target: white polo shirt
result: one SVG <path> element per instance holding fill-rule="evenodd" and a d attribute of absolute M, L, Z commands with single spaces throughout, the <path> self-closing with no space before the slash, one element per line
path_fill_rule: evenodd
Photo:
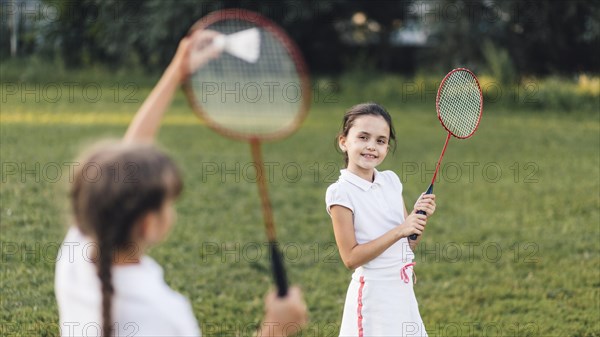
<path fill-rule="evenodd" d="M 113 328 L 115 336 L 200 336 L 200 331 L 189 301 L 180 294 L 172 290 L 164 281 L 162 268 L 150 257 L 143 256 L 139 264 L 123 266 L 113 266 L 112 271 L 112 279 L 114 290 L 112 305 Z M 71 227 L 60 249 L 56 264 L 55 289 L 59 310 L 61 336 L 99 336 L 102 325 L 101 302 L 101 286 L 95 266 L 90 257 L 94 244 L 75 227 Z"/>
<path fill-rule="evenodd" d="M 367 243 L 379 237 L 404 222 L 404 203 L 402 195 L 402 183 L 396 174 L 392 171 L 374 171 L 374 181 L 370 182 L 344 169 L 337 182 L 329 186 L 326 193 L 326 205 L 327 211 L 331 216 L 330 209 L 331 205 L 339 205 L 350 209 L 353 214 L 354 227 L 356 239 L 359 244 Z M 386 268 L 413 261 L 414 254 L 410 248 L 407 238 L 402 238 L 377 257 L 364 265 L 365 268 Z"/>

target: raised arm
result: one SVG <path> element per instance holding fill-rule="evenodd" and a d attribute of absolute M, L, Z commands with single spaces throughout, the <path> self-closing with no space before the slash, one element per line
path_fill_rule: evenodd
<path fill-rule="evenodd" d="M 205 30 L 198 30 L 182 39 L 178 47 L 176 54 L 157 84 L 137 112 L 127 130 L 124 137 L 124 141 L 129 142 L 153 142 L 164 113 L 171 103 L 175 91 L 188 75 L 192 73 L 211 59 L 218 57 L 221 51 L 220 48 L 212 44 L 212 39 L 219 34 L 213 31 Z"/>
<path fill-rule="evenodd" d="M 426 216 L 414 213 L 407 217 L 404 223 L 387 232 L 381 236 L 369 242 L 362 244 L 358 244 L 354 230 L 352 211 L 345 207 L 337 205 L 333 205 L 330 209 L 336 241 L 340 255 L 345 266 L 350 269 L 354 269 L 374 259 L 399 240 L 412 234 L 421 234 L 424 229 L 426 221 Z"/>

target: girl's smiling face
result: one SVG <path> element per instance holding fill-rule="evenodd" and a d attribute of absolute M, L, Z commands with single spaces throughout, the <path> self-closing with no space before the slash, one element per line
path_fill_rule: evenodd
<path fill-rule="evenodd" d="M 351 172 L 369 181 L 373 181 L 374 168 L 384 160 L 388 152 L 389 146 L 390 129 L 387 122 L 383 117 L 376 115 L 363 115 L 354 120 L 353 124 L 349 130 L 347 136 L 340 136 L 339 141 L 339 148 L 348 154 L 348 165 L 347 169 Z"/>

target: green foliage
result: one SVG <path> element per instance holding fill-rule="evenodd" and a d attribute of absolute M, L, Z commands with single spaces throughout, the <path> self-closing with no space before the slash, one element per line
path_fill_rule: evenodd
<path fill-rule="evenodd" d="M 564 74 L 580 71 L 599 72 L 598 54 L 600 56 L 600 46 L 597 42 L 600 37 L 600 3 L 583 0 L 563 1 L 483 1 L 438 0 L 424 3 L 431 10 L 426 14 L 432 18 L 432 48 L 424 52 L 431 65 L 441 65 L 445 68 L 467 65 L 471 68 L 486 65 L 494 55 L 490 55 L 489 47 L 484 44 L 484 40 L 492 40 L 501 54 L 505 49 L 513 62 L 518 75 L 546 75 L 554 73 Z"/>
<path fill-rule="evenodd" d="M 534 78 L 524 78 L 523 80 L 510 82 L 512 76 L 504 74 L 511 71 L 509 65 L 502 62 L 497 62 L 498 69 L 506 69 L 506 72 L 500 70 L 494 71 L 499 73 L 500 78 L 483 74 L 477 74 L 484 98 L 484 108 L 516 109 L 524 109 L 529 112 L 533 111 L 546 112 L 546 111 L 590 114 L 597 115 L 600 111 L 600 78 L 581 75 L 577 81 L 569 78 L 557 77 L 550 77 L 542 79 Z M 406 105 L 434 109 L 437 90 L 444 73 L 436 76 L 429 74 L 418 75 L 413 78 L 398 75 L 369 72 L 359 70 L 354 72 L 350 72 L 331 80 L 339 90 L 336 96 L 342 102 L 358 102 L 376 99 L 399 106 Z"/>
<path fill-rule="evenodd" d="M 506 49 L 496 47 L 491 41 L 487 40 L 483 46 L 483 52 L 488 70 L 492 77 L 498 80 L 504 86 L 510 85 L 517 82 L 517 78 L 511 58 Z"/>
<path fill-rule="evenodd" d="M 350 69 L 343 67 L 354 64 L 357 50 L 367 54 L 378 71 L 412 74 L 420 70 L 443 70 L 460 66 L 467 66 L 476 70 L 510 63 L 504 57 L 509 56 L 513 65 L 512 70 L 519 76 L 599 72 L 600 2 L 587 0 L 557 1 L 442 0 L 366 1 L 329 0 L 325 1 L 295 0 L 269 1 L 227 0 L 213 1 L 180 0 L 176 2 L 156 0 L 45 0 L 28 2 L 27 13 L 22 13 L 19 40 L 19 56 L 40 55 L 46 58 L 61 57 L 69 68 L 85 67 L 97 63 L 123 67 L 140 65 L 146 69 L 163 69 L 172 56 L 178 43 L 194 22 L 209 13 L 222 8 L 241 8 L 259 12 L 282 26 L 300 47 L 311 69 L 320 73 L 338 74 Z M 0 40 L 0 56 L 8 57 L 12 12 L 16 13 L 16 1 L 3 4 Z M 393 45 L 391 36 L 410 27 L 428 36 L 426 46 Z M 373 37 L 367 45 L 357 46 L 343 39 L 365 29 Z M 356 12 L 362 12 L 375 28 L 353 24 L 351 19 Z M 500 54 L 495 56 L 484 43 L 487 39 L 493 41 Z M 510 76 L 493 68 L 493 77 Z M 494 61 L 496 65 L 489 62 L 501 54 L 503 59 Z M 509 77 L 505 83 L 512 83 Z"/>
<path fill-rule="evenodd" d="M 539 82 L 539 99 L 534 103 L 538 106 L 544 109 L 553 108 L 564 111 L 594 111 L 600 114 L 600 97 L 598 93 L 582 92 L 577 84 L 562 78 L 552 77 Z"/>
<path fill-rule="evenodd" d="M 108 65 L 98 63 L 82 68 L 74 70 L 70 68 L 66 65 L 67 61 L 59 57 L 49 60 L 39 56 L 34 56 L 15 59 L 7 59 L 0 63 L 0 75 L 3 83 L 37 83 L 41 84 L 54 83 L 75 82 L 80 85 L 83 83 L 99 83 L 106 84 L 119 82 L 123 83 L 133 81 L 139 86 L 144 85 L 153 85 L 158 79 L 160 72 L 156 71 L 147 71 L 139 66 L 121 67 L 114 68 Z"/>

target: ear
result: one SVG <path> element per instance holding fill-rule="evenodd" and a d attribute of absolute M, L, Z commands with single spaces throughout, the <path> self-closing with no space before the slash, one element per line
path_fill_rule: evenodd
<path fill-rule="evenodd" d="M 339 136 L 338 141 L 338 145 L 341 151 L 345 153 L 347 151 L 346 144 L 346 137 L 342 135 L 343 136 Z"/>
<path fill-rule="evenodd" d="M 137 237 L 143 241 L 143 242 L 152 244 L 157 242 L 161 240 L 160 233 L 160 223 L 159 214 L 156 212 L 152 212 L 150 211 L 143 215 L 138 221 L 136 225 L 136 231 Z"/>

